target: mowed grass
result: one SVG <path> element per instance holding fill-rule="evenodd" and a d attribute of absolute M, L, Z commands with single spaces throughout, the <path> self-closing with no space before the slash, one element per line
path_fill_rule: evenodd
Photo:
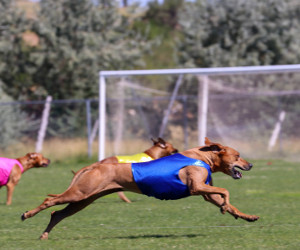
<path fill-rule="evenodd" d="M 48 193 L 60 193 L 67 188 L 73 176 L 70 170 L 77 170 L 89 164 L 83 159 L 72 159 L 67 161 L 53 162 L 48 168 L 30 170 L 24 174 L 14 193 L 12 206 L 5 206 L 6 188 L 0 189 L 0 249 L 300 249 L 300 195 L 299 178 L 300 168 L 299 163 L 292 163 L 281 161 L 253 161 L 255 167 L 249 172 L 243 172 L 243 180 L 235 180 L 223 174 L 214 174 L 214 185 L 229 189 L 231 196 L 231 203 L 244 213 L 259 215 L 261 219 L 251 224 L 240 219 L 236 220 L 228 214 L 222 215 L 217 207 L 204 201 L 202 197 L 190 197 L 176 201 L 161 201 L 141 195 L 130 193 L 125 193 L 134 203 L 128 204 L 121 201 L 115 193 L 97 200 L 91 205 L 77 214 L 66 219 L 57 225 L 49 235 L 49 240 L 45 241 L 37 240 L 49 222 L 51 211 L 62 209 L 64 205 L 50 208 L 23 222 L 19 219 L 22 213 L 39 205 L 44 199 Z"/>

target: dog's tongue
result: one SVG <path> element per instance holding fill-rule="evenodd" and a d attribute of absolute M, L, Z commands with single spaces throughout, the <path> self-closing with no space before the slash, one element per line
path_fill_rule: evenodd
<path fill-rule="evenodd" d="M 242 173 L 238 171 L 237 172 L 237 176 L 240 178 L 242 178 Z"/>
<path fill-rule="evenodd" d="M 242 178 L 242 173 L 234 168 L 234 174 L 237 180 L 238 179 Z"/>

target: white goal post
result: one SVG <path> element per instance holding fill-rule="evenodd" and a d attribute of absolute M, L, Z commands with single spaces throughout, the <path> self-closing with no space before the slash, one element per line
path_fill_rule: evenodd
<path fill-rule="evenodd" d="M 255 74 L 269 74 L 297 72 L 300 72 L 300 64 L 295 64 L 293 65 L 258 66 L 232 67 L 204 68 L 176 69 L 165 69 L 143 70 L 136 70 L 102 71 L 99 72 L 99 121 L 98 154 L 98 160 L 105 158 L 105 140 L 106 126 L 105 128 L 106 120 L 106 78 L 117 78 L 129 76 L 148 75 L 183 75 L 187 74 L 192 75 L 201 76 L 205 78 L 202 85 L 203 90 L 202 93 L 202 100 L 200 104 L 202 109 L 198 111 L 199 116 L 198 119 L 198 141 L 200 146 L 204 142 L 204 138 L 206 135 L 206 122 L 208 94 L 209 81 L 206 76 L 214 76 L 248 74 L 246 75 Z"/>

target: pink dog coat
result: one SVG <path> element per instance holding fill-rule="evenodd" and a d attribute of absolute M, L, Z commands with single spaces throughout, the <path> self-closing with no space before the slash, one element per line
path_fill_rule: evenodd
<path fill-rule="evenodd" d="M 0 157 L 0 186 L 2 186 L 6 185 L 9 179 L 9 177 L 13 167 L 16 165 L 18 165 L 23 173 L 24 169 L 23 167 L 18 160 L 14 159 L 4 158 Z"/>

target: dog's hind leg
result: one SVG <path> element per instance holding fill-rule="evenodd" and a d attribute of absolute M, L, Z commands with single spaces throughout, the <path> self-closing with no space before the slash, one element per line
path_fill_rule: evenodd
<path fill-rule="evenodd" d="M 99 194 L 90 197 L 84 200 L 83 200 L 73 203 L 68 204 L 64 209 L 57 211 L 52 212 L 50 221 L 47 227 L 43 233 L 40 237 L 41 240 L 47 239 L 50 232 L 58 223 L 67 217 L 68 217 L 80 211 L 92 203 L 92 202 L 101 197 L 108 194 L 113 193 L 119 190 L 120 189 L 116 190 L 108 190 Z"/>
<path fill-rule="evenodd" d="M 118 192 L 118 194 L 119 198 L 125 202 L 130 203 L 132 202 L 125 196 L 124 192 Z"/>
<path fill-rule="evenodd" d="M 26 212 L 22 216 L 22 220 L 32 217 L 41 211 L 50 207 L 57 205 L 69 203 L 75 203 L 93 196 L 104 192 L 108 190 L 119 188 L 118 191 L 122 190 L 121 186 L 116 184 L 112 182 L 112 177 L 107 174 L 107 169 L 101 170 L 94 168 L 85 168 L 76 174 L 67 190 L 61 194 L 57 195 L 50 195 L 50 198 L 46 198 L 42 204 L 34 209 Z"/>
<path fill-rule="evenodd" d="M 53 206 L 67 203 L 76 202 L 84 199 L 87 198 L 81 195 L 74 195 L 74 191 L 73 193 L 71 188 L 70 190 L 68 190 L 62 194 L 48 198 L 45 199 L 42 204 L 37 207 L 36 208 L 31 210 L 24 213 L 23 214 L 21 218 L 24 222 L 24 220 L 34 216 L 41 211 Z"/>
<path fill-rule="evenodd" d="M 59 222 L 65 218 L 74 214 L 81 210 L 93 202 L 98 197 L 90 197 L 90 198 L 75 203 L 71 203 L 64 208 L 64 209 L 57 211 L 53 211 L 51 214 L 51 218 L 49 223 L 47 227 L 43 233 L 40 237 L 40 239 L 48 239 L 48 236 L 50 232 Z"/>

